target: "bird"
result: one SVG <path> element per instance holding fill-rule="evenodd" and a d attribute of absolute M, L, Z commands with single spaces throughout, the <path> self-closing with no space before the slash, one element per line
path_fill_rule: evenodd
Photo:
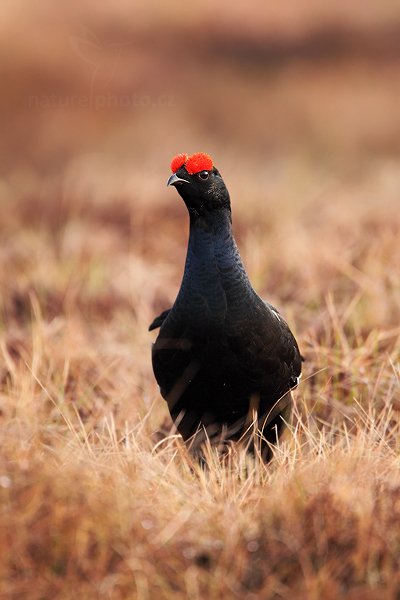
<path fill-rule="evenodd" d="M 185 204 L 189 214 L 189 236 L 185 266 L 180 288 L 173 306 L 156 317 L 149 327 L 150 332 L 159 328 L 159 333 L 152 347 L 152 366 L 162 397 L 166 400 L 172 420 L 183 439 L 194 452 L 199 451 L 207 441 L 218 447 L 225 447 L 244 439 L 251 452 L 259 452 L 266 463 L 272 458 L 274 445 L 290 417 L 292 404 L 292 390 L 297 387 L 301 373 L 302 358 L 298 344 L 288 325 L 278 310 L 259 296 L 253 288 L 242 262 L 233 234 L 230 195 L 219 171 L 208 153 L 198 152 L 190 156 L 184 153 L 176 155 L 171 162 L 171 174 L 166 185 L 175 187 Z"/>

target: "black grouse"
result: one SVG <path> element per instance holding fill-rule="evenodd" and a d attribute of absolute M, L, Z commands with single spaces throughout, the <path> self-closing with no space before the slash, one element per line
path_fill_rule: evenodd
<path fill-rule="evenodd" d="M 207 154 L 198 153 L 189 157 L 185 154 L 176 155 L 171 164 L 172 173 L 167 184 L 175 187 L 185 203 L 190 216 L 190 230 L 186 262 L 180 290 L 172 308 L 165 311 L 153 321 L 148 330 L 161 329 L 152 350 L 153 370 L 162 395 L 167 402 L 171 416 L 183 438 L 197 448 L 208 438 L 213 444 L 225 443 L 230 440 L 247 439 L 254 452 L 254 437 L 249 435 L 256 427 L 260 450 L 267 461 L 270 457 L 270 445 L 275 442 L 290 414 L 291 404 L 291 389 L 297 386 L 301 371 L 301 357 L 297 343 L 286 322 L 275 308 L 261 299 L 253 289 L 244 268 L 232 233 L 230 197 L 221 175 Z"/>

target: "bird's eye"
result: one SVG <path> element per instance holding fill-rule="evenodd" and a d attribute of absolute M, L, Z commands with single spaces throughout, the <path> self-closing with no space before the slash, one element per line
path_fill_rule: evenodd
<path fill-rule="evenodd" d="M 205 170 L 199 173 L 199 177 L 203 180 L 207 180 L 209 176 L 209 172 Z"/>

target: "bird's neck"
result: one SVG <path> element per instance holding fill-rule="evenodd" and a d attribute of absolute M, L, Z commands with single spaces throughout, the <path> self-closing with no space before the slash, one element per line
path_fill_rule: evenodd
<path fill-rule="evenodd" d="M 177 322 L 184 323 L 195 335 L 210 330 L 215 331 L 224 324 L 225 328 L 231 322 L 236 323 L 242 318 L 255 295 L 244 268 L 232 233 L 231 222 L 231 214 L 229 208 L 222 208 L 205 215 L 191 214 L 189 240 L 185 268 L 180 290 L 171 314 L 170 325 L 173 326 Z"/>
<path fill-rule="evenodd" d="M 232 236 L 232 222 L 230 209 L 225 207 L 220 209 L 204 212 L 200 214 L 195 211 L 189 210 L 190 222 L 190 230 L 189 245 L 191 240 L 196 239 L 200 235 L 207 233 L 214 237 L 225 236 Z"/>
<path fill-rule="evenodd" d="M 183 285 L 190 279 L 196 278 L 203 285 L 204 289 L 211 289 L 218 281 L 224 288 L 229 287 L 229 281 L 235 278 L 240 287 L 251 287 L 244 268 L 241 259 L 232 231 L 231 212 L 229 208 L 221 208 L 202 215 L 190 215 L 190 230 Z"/>

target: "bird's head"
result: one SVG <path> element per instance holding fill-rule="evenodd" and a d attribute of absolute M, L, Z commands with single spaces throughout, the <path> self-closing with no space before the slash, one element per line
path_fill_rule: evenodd
<path fill-rule="evenodd" d="M 201 215 L 217 209 L 226 208 L 230 209 L 230 200 L 229 193 L 219 172 L 214 166 L 211 157 L 204 153 L 197 153 L 190 156 L 184 154 L 180 154 L 174 157 L 171 163 L 172 174 L 168 180 L 167 185 L 171 185 L 175 186 L 178 192 L 183 199 L 190 213 L 194 215 Z"/>

